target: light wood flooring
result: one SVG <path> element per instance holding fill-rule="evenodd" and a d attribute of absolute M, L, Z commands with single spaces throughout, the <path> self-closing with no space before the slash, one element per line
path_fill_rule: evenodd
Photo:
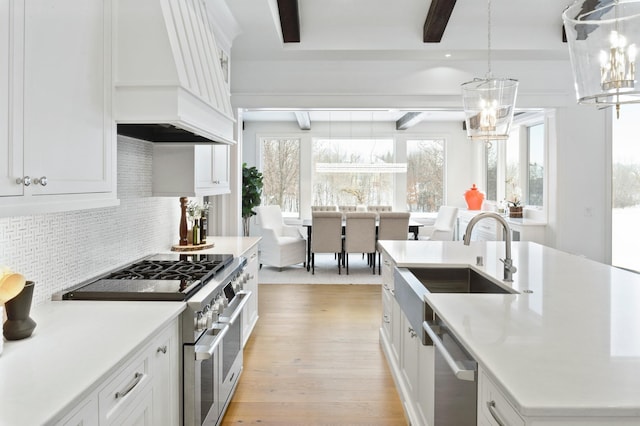
<path fill-rule="evenodd" d="M 331 285 L 261 284 L 259 288 L 259 321 L 245 348 L 244 357 L 244 369 L 238 387 L 221 425 L 248 424 L 275 425 L 370 425 L 398 426 L 407 424 L 395 386 L 378 341 L 381 306 L 381 289 L 379 285 Z"/>

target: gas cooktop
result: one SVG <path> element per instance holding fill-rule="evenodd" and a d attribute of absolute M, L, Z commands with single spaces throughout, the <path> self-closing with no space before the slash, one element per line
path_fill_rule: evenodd
<path fill-rule="evenodd" d="M 233 255 L 225 254 L 157 254 L 145 258 L 84 284 L 62 295 L 62 300 L 186 300 L 197 290 L 211 280 L 233 260 Z"/>

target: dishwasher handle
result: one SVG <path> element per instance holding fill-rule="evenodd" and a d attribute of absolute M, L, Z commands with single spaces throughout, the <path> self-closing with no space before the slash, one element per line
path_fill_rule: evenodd
<path fill-rule="evenodd" d="M 466 381 L 475 381 L 476 377 L 476 369 L 465 369 L 460 367 L 456 361 L 447 350 L 439 335 L 432 329 L 432 325 L 425 321 L 423 323 L 423 328 L 432 340 L 434 345 L 439 351 L 450 368 L 458 379 Z"/>

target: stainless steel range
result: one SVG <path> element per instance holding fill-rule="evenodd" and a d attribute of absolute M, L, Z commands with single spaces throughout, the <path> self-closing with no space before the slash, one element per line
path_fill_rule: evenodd
<path fill-rule="evenodd" d="M 242 290 L 249 276 L 244 270 L 246 258 L 229 255 L 177 254 L 159 254 L 150 256 L 78 286 L 61 295 L 62 300 L 119 300 L 186 301 L 186 308 L 181 317 L 182 371 L 181 413 L 184 425 L 218 425 L 221 420 L 235 389 L 243 367 L 242 346 L 242 312 L 252 292 Z"/>

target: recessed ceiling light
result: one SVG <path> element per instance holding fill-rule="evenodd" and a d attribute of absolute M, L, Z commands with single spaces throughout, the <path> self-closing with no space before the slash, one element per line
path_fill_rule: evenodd
<path fill-rule="evenodd" d="M 446 53 L 445 56 L 446 58 L 450 58 L 452 55 L 450 53 Z"/>

